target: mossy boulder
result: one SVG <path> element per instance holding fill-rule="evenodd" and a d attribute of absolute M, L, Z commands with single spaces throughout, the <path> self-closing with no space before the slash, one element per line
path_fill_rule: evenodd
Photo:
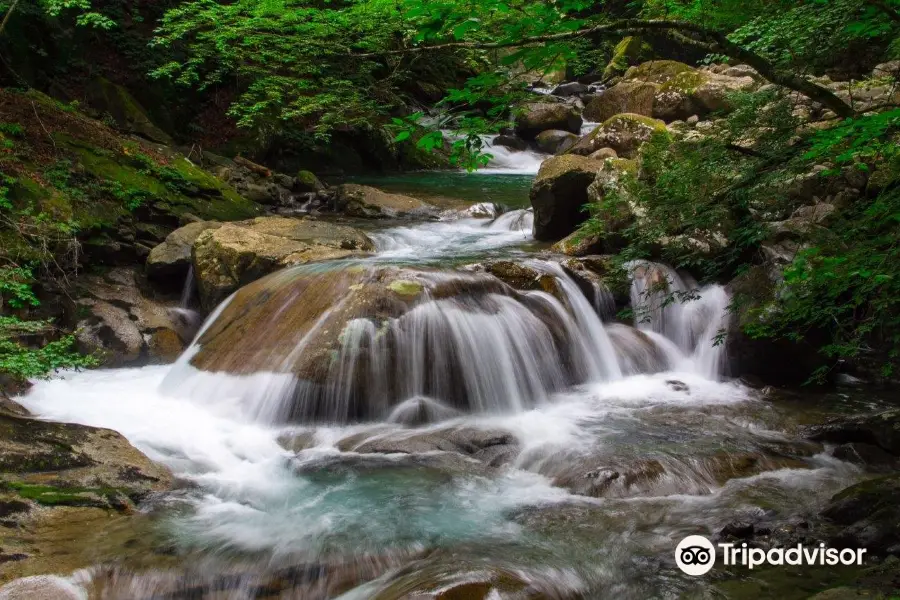
<path fill-rule="evenodd" d="M 588 200 L 587 189 L 603 166 L 602 162 L 593 160 L 583 156 L 567 154 L 549 159 L 542 164 L 530 192 L 531 203 L 534 208 L 534 235 L 539 240 L 556 241 L 572 233 L 589 216 L 583 209 Z"/>
<path fill-rule="evenodd" d="M 542 102 L 529 104 L 523 107 L 522 112 L 516 117 L 515 130 L 517 135 L 526 140 L 534 140 L 541 132 L 549 130 L 559 130 L 579 134 L 583 120 L 577 109 L 569 104 Z"/>
<path fill-rule="evenodd" d="M 659 84 L 640 81 L 623 81 L 599 94 L 592 97 L 585 107 L 583 115 L 586 120 L 597 122 L 603 122 L 620 113 L 629 113 L 651 117 L 653 113 L 654 99 L 660 88 Z"/>
<path fill-rule="evenodd" d="M 295 180 L 295 188 L 302 193 L 317 192 L 325 189 L 325 185 L 321 182 L 315 174 L 307 170 L 302 170 L 297 173 Z"/>
<path fill-rule="evenodd" d="M 365 234 L 351 227 L 306 219 L 295 219 L 280 217 L 261 217 L 254 220 L 225 224 L 220 227 L 203 231 L 197 238 L 191 251 L 201 304 L 209 311 L 240 287 L 282 268 L 306 263 L 359 256 L 374 250 L 374 244 Z"/>
<path fill-rule="evenodd" d="M 155 142 L 167 144 L 172 143 L 172 138 L 152 122 L 147 112 L 127 89 L 102 77 L 97 77 L 84 88 L 88 104 L 101 118 L 108 116 L 114 120 L 117 126 L 125 131 L 139 135 Z"/>
<path fill-rule="evenodd" d="M 632 67 L 625 73 L 624 79 L 628 81 L 637 81 L 661 85 L 667 83 L 677 76 L 683 73 L 693 73 L 697 72 L 695 69 L 681 62 L 670 60 L 656 60 L 646 62 Z"/>
<path fill-rule="evenodd" d="M 593 232 L 594 235 L 588 248 L 610 252 L 619 250 L 627 243 L 623 232 L 646 214 L 629 189 L 627 183 L 628 178 L 638 177 L 639 165 L 638 160 L 620 159 L 607 159 L 601 163 L 601 168 L 587 190 L 588 199 L 595 212 L 594 217 L 603 230 Z M 575 251 L 578 246 L 573 246 L 569 251 Z"/>
<path fill-rule="evenodd" d="M 706 71 L 691 70 L 680 72 L 662 84 L 654 100 L 653 116 L 668 122 L 676 120 L 684 120 L 694 115 L 703 116 L 715 111 L 726 111 L 732 107 L 730 97 L 734 92 L 751 90 L 758 86 L 757 82 L 752 77 L 731 77 Z"/>
<path fill-rule="evenodd" d="M 556 154 L 564 152 L 571 148 L 579 139 L 577 135 L 568 131 L 554 130 L 548 130 L 542 132 L 536 136 L 535 143 L 539 150 L 548 154 Z"/>
<path fill-rule="evenodd" d="M 389 193 L 370 186 L 354 184 L 344 184 L 337 187 L 335 191 L 334 209 L 349 216 L 364 218 L 419 218 L 436 216 L 438 212 L 437 208 L 414 197 L 398 194 Z"/>
<path fill-rule="evenodd" d="M 587 157 L 602 148 L 612 148 L 621 158 L 632 158 L 636 156 L 641 146 L 655 135 L 671 137 L 664 123 L 650 117 L 629 113 L 624 113 L 612 117 L 597 127 L 589 134 L 583 137 L 568 152 Z"/>
<path fill-rule="evenodd" d="M 123 436 L 115 431 L 75 424 L 46 422 L 25 417 L 1 414 L 0 422 L 0 496 L 23 499 L 31 503 L 48 506 L 94 506 L 107 508 L 126 509 L 152 492 L 164 490 L 171 486 L 172 478 L 167 469 L 154 463 L 127 442 Z"/>
<path fill-rule="evenodd" d="M 603 79 L 608 81 L 614 77 L 624 74 L 631 66 L 642 62 L 649 59 L 653 53 L 652 47 L 640 37 L 636 36 L 630 36 L 621 40 L 616 46 L 609 62 L 603 70 Z"/>
<path fill-rule="evenodd" d="M 600 253 L 604 250 L 603 236 L 593 233 L 579 231 L 575 231 L 552 246 L 552 251 L 572 257 L 581 257 Z"/>

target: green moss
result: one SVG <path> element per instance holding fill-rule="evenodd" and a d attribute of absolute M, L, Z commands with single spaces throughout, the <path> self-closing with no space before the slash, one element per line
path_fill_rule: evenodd
<path fill-rule="evenodd" d="M 101 487 L 95 488 L 54 486 L 13 482 L 0 482 L 0 490 L 10 491 L 25 499 L 31 500 L 45 506 L 81 506 L 120 507 L 125 496 L 121 491 L 115 488 Z"/>
<path fill-rule="evenodd" d="M 677 61 L 667 60 L 660 60 L 656 61 L 651 61 L 632 67 L 625 74 L 625 79 L 630 80 L 638 80 L 650 83 L 664 84 L 681 74 L 686 73 L 697 73 L 697 71 L 688 65 Z"/>
<path fill-rule="evenodd" d="M 606 121 L 594 131 L 596 132 L 601 129 L 611 127 L 623 127 L 629 129 L 636 125 L 641 125 L 649 127 L 656 133 L 668 133 L 665 123 L 654 118 L 633 113 L 621 113 L 612 117 Z"/>
<path fill-rule="evenodd" d="M 668 91 L 673 91 L 688 95 L 694 93 L 699 86 L 705 83 L 709 80 L 708 76 L 698 71 L 691 70 L 677 74 L 662 86 L 659 93 L 664 93 Z"/>
<path fill-rule="evenodd" d="M 388 288 L 399 295 L 404 296 L 415 296 L 421 293 L 423 289 L 422 284 L 418 282 L 409 280 L 395 280 L 389 284 Z"/>
<path fill-rule="evenodd" d="M 604 80 L 623 74 L 631 66 L 649 58 L 652 54 L 652 47 L 640 37 L 626 37 L 618 43 L 613 52 L 613 54 L 603 73 Z"/>
<path fill-rule="evenodd" d="M 316 175 L 310 171 L 306 170 L 302 170 L 297 173 L 296 178 L 299 184 L 303 187 L 304 191 L 315 191 L 320 189 L 323 187 L 320 181 Z"/>

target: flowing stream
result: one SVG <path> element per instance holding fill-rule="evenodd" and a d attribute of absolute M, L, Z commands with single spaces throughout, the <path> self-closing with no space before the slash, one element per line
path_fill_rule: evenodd
<path fill-rule="evenodd" d="M 80 596 L 95 598 L 340 598 L 345 599 L 442 598 L 673 598 L 685 594 L 708 595 L 707 583 L 681 575 L 671 558 L 676 542 L 689 533 L 713 534 L 735 518 L 808 516 L 832 493 L 859 477 L 858 469 L 797 438 L 795 427 L 810 415 L 799 402 L 779 404 L 725 377 L 722 358 L 729 297 L 719 285 L 700 288 L 685 274 L 651 263 L 633 263 L 634 324 L 617 322 L 612 296 L 600 281 L 586 285 L 552 259 L 531 253 L 531 212 L 476 193 L 479 186 L 503 187 L 490 177 L 517 177 L 489 173 L 455 191 L 475 206 L 453 218 L 373 232 L 380 254 L 371 260 L 294 269 L 269 277 L 257 316 L 236 309 L 255 288 L 240 291 L 211 314 L 194 344 L 175 365 L 71 373 L 38 384 L 18 401 L 43 418 L 117 429 L 151 458 L 168 466 L 182 483 L 177 491 L 144 507 L 154 536 L 164 541 L 138 560 L 97 555 L 97 565 L 64 577 Z M 351 313 L 355 293 L 387 278 L 420 291 L 416 300 L 390 314 Z M 513 259 L 539 274 L 544 288 L 518 292 L 477 268 L 449 269 L 487 256 Z M 339 348 L 313 364 L 323 335 L 340 329 Z M 692 296 L 688 303 L 664 303 L 662 288 Z M 236 341 L 227 336 L 232 323 L 248 333 Z M 324 310 L 307 316 L 319 299 Z"/>

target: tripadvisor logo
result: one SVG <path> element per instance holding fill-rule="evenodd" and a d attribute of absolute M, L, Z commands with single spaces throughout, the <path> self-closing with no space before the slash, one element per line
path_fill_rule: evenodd
<path fill-rule="evenodd" d="M 738 546 L 733 543 L 719 543 L 718 548 L 723 564 L 727 566 L 741 565 L 750 569 L 763 565 L 818 565 L 822 566 L 851 565 L 862 565 L 866 549 L 842 549 L 828 548 L 823 544 L 811 547 L 801 544 L 788 548 L 773 548 L 766 550 L 759 548 L 750 548 L 746 542 Z M 676 547 L 675 554 L 676 565 L 685 573 L 694 576 L 702 575 L 711 570 L 716 561 L 716 548 L 707 538 L 697 535 L 685 537 Z"/>

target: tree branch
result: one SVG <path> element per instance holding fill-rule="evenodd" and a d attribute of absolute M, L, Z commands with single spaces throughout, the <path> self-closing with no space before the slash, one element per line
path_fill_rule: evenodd
<path fill-rule="evenodd" d="M 896 10 L 889 6 L 885 0 L 868 0 L 869 4 L 870 4 L 878 8 L 888 16 L 892 20 L 895 22 L 900 23 L 900 13 Z"/>
<path fill-rule="evenodd" d="M 19 0 L 13 0 L 13 1 L 3 18 L 2 22 L 0 22 L 0 33 L 1 35 L 6 26 L 9 20 L 17 5 Z"/>
<path fill-rule="evenodd" d="M 457 48 L 478 49 L 494 49 L 526 46 L 543 43 L 563 41 L 582 36 L 613 33 L 618 34 L 644 33 L 649 30 L 663 32 L 676 42 L 700 48 L 710 52 L 717 51 L 752 67 L 763 77 L 771 82 L 799 92 L 830 109 L 841 117 L 850 117 L 856 114 L 853 108 L 829 90 L 795 74 L 782 72 L 765 58 L 730 41 L 723 33 L 687 22 L 667 20 L 622 19 L 611 23 L 603 23 L 583 29 L 501 42 L 470 42 L 462 41 L 412 47 L 375 53 L 355 54 L 356 57 L 372 57 L 390 54 L 413 54 Z"/>

